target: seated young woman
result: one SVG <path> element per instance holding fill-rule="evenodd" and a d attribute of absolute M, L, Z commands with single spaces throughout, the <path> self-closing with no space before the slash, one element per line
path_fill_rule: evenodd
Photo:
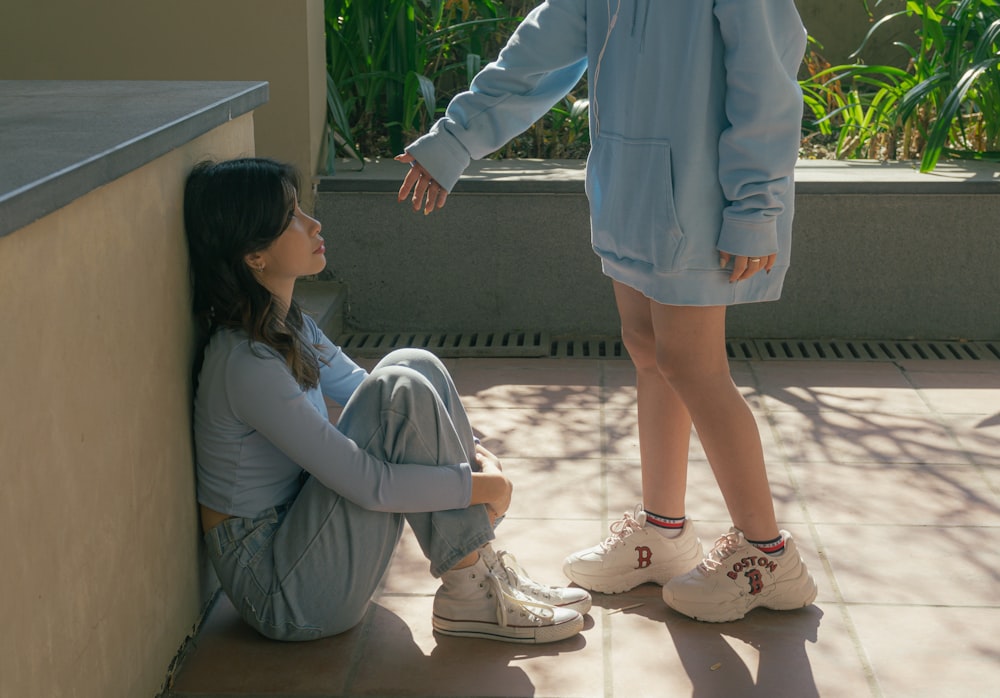
<path fill-rule="evenodd" d="M 291 166 L 259 157 L 197 164 L 186 180 L 184 218 L 191 260 L 194 310 L 205 339 L 198 358 L 194 418 L 198 498 L 208 553 L 226 594 L 247 623 L 269 639 L 306 640 L 342 633 L 362 621 L 407 521 L 440 583 L 433 602 L 432 627 L 441 634 L 526 643 L 556 642 L 579 633 L 592 599 L 583 589 L 551 587 L 532 581 L 510 553 L 493 547 L 495 525 L 508 509 L 513 488 L 496 456 L 478 443 L 447 369 L 430 352 L 409 349 L 392 352 L 368 374 L 331 342 L 292 298 L 296 279 L 320 272 L 327 264 L 320 223 L 303 212 L 298 203 L 299 180 Z M 344 407 L 336 426 L 330 420 L 325 397 Z"/>

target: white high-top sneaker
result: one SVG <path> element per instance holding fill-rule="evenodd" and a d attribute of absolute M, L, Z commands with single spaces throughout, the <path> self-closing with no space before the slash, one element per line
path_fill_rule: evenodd
<path fill-rule="evenodd" d="M 708 556 L 695 568 L 683 575 L 670 580 L 663 590 L 663 597 L 666 604 L 677 611 L 698 620 L 713 622 L 726 622 L 740 619 L 753 608 L 764 607 L 776 610 L 792 610 L 810 605 L 816 598 L 817 586 L 800 555 L 796 545 L 787 531 L 780 532 L 785 541 L 785 551 L 779 556 L 770 556 L 751 545 L 737 528 L 732 528 L 728 533 L 718 538 Z"/>
<path fill-rule="evenodd" d="M 690 521 L 686 522 L 681 534 L 674 538 L 668 538 L 646 526 L 646 516 L 640 504 L 633 514 L 625 513 L 623 518 L 610 525 L 611 535 L 604 541 L 595 546 L 572 554 L 565 559 L 563 570 L 565 575 L 579 586 L 603 593 L 622 593 L 648 581 L 663 585 L 674 577 L 687 572 L 696 566 L 703 557 L 703 549 L 700 541 L 694 533 Z"/>
<path fill-rule="evenodd" d="M 496 552 L 488 544 L 479 551 L 489 569 L 495 574 L 506 579 L 507 584 L 529 598 L 555 607 L 571 609 L 585 615 L 593 605 L 590 594 L 584 589 L 576 587 L 554 587 L 543 584 L 531 579 L 512 554 L 504 550 Z"/>
<path fill-rule="evenodd" d="M 582 615 L 575 610 L 556 607 L 536 601 L 511 588 L 502 576 L 492 573 L 482 556 L 473 566 L 446 572 L 441 577 L 441 586 L 435 594 L 432 622 L 434 629 L 442 634 L 463 637 L 474 637 L 521 643 L 549 643 L 572 637 L 582 630 L 584 622 Z"/>

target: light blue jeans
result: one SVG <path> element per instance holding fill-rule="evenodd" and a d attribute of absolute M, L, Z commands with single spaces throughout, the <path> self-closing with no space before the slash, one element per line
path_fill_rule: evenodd
<path fill-rule="evenodd" d="M 364 510 L 308 476 L 294 501 L 266 511 L 255 518 L 230 518 L 205 534 L 208 552 L 225 591 L 246 622 L 267 637 L 280 640 L 307 640 L 341 633 L 361 622 L 400 538 L 404 518 L 410 524 L 436 578 L 495 536 L 484 505 L 476 505 L 460 510 L 403 514 Z M 345 406 L 337 428 L 374 456 L 392 462 L 435 464 L 475 463 L 473 431 L 448 371 L 435 356 L 422 350 L 406 349 L 391 353 L 376 366 Z"/>

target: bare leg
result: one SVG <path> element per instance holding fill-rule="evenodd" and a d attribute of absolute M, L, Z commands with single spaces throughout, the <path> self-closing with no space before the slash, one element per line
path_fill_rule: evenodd
<path fill-rule="evenodd" d="M 685 515 L 685 500 L 691 420 L 686 407 L 660 372 L 656 362 L 656 349 L 650 300 L 630 287 L 614 282 L 615 293 L 622 324 L 623 341 L 637 370 L 638 425 L 642 474 L 643 507 L 657 514 L 679 519 Z"/>
<path fill-rule="evenodd" d="M 615 287 L 623 324 L 623 339 L 636 364 L 639 386 L 639 421 L 644 503 L 650 510 L 673 517 L 678 501 L 683 507 L 683 492 L 686 485 L 687 451 L 690 435 L 688 425 L 694 423 L 734 523 L 751 540 L 768 540 L 778 536 L 771 493 L 766 474 L 760 437 L 751 411 L 731 379 L 725 348 L 725 307 L 666 306 L 652 301 L 635 291 L 616 282 Z M 652 354 L 661 381 L 657 381 L 649 368 L 650 334 L 642 322 L 641 305 L 646 304 L 652 336 Z"/>

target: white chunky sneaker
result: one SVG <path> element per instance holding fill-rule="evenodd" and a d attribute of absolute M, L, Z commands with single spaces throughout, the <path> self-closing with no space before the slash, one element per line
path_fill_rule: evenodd
<path fill-rule="evenodd" d="M 711 622 L 726 622 L 742 619 L 752 608 L 763 607 L 778 610 L 792 610 L 810 605 L 816 599 L 817 587 L 788 532 L 780 532 L 785 541 L 784 553 L 779 556 L 767 555 L 747 542 L 743 534 L 735 527 L 715 542 L 714 547 L 700 564 L 688 573 L 671 580 L 663 589 L 663 597 L 666 605 L 694 619 Z"/>
<path fill-rule="evenodd" d="M 582 630 L 584 623 L 581 613 L 568 608 L 559 608 L 533 600 L 507 585 L 506 580 L 490 571 L 482 555 L 479 560 L 472 566 L 444 573 L 433 603 L 433 629 L 442 634 L 461 637 L 473 637 L 520 643 L 545 643 L 558 641 L 574 636 Z"/>
<path fill-rule="evenodd" d="M 674 538 L 668 538 L 645 526 L 646 516 L 640 504 L 633 514 L 625 513 L 623 518 L 610 525 L 611 535 L 604 541 L 593 547 L 571 554 L 564 562 L 563 571 L 568 578 L 583 588 L 604 593 L 621 593 L 647 582 L 664 584 L 672 578 L 691 570 L 703 558 L 703 549 L 700 541 L 694 533 L 690 521 L 686 522 L 681 534 Z"/>
<path fill-rule="evenodd" d="M 592 606 L 591 596 L 585 589 L 574 587 L 552 587 L 542 584 L 531 579 L 512 554 L 502 549 L 495 553 L 489 545 L 479 550 L 491 572 L 504 579 L 511 588 L 534 600 L 559 608 L 568 608 L 585 615 Z"/>

